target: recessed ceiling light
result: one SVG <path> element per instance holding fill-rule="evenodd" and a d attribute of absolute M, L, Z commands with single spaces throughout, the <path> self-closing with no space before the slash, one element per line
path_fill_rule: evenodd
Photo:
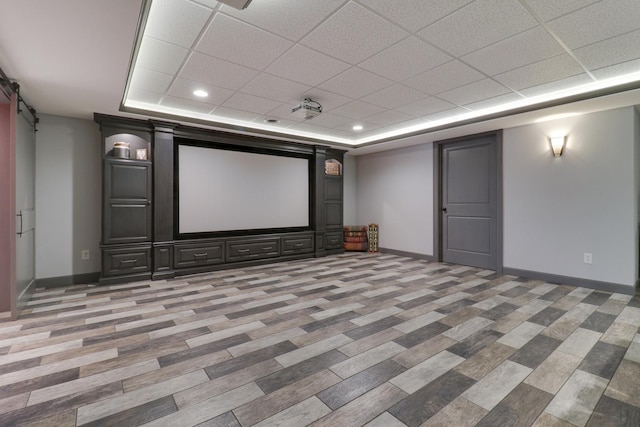
<path fill-rule="evenodd" d="M 208 93 L 206 91 L 202 90 L 196 90 L 192 93 L 196 96 L 199 97 L 207 97 L 208 95 Z"/>
<path fill-rule="evenodd" d="M 361 131 L 363 128 L 363 126 L 361 125 L 355 125 L 351 128 L 355 131 Z"/>
<path fill-rule="evenodd" d="M 275 124 L 279 123 L 279 120 L 275 119 L 265 119 L 264 122 L 270 124 Z"/>

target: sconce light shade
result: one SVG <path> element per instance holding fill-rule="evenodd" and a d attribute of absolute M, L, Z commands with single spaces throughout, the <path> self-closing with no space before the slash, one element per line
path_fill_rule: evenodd
<path fill-rule="evenodd" d="M 554 137 L 550 138 L 550 142 L 552 149 L 552 150 L 554 157 L 559 157 L 562 155 L 566 140 L 566 136 L 561 136 L 559 137 Z"/>

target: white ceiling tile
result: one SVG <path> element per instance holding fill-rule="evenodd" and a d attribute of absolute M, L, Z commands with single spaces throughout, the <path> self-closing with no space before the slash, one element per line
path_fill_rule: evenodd
<path fill-rule="evenodd" d="M 212 57 L 197 53 L 193 53 L 187 61 L 183 69 L 179 75 L 190 80 L 201 82 L 213 86 L 236 90 L 243 86 L 259 73 L 258 71 Z"/>
<path fill-rule="evenodd" d="M 264 114 L 272 110 L 281 105 L 281 103 L 276 101 L 242 93 L 240 92 L 236 92 L 222 104 L 223 107 L 232 108 L 238 110 L 252 112 L 250 113 Z"/>
<path fill-rule="evenodd" d="M 353 99 L 330 92 L 317 88 L 312 88 L 303 94 L 302 98 L 310 98 L 315 101 L 320 103 L 322 106 L 324 111 L 329 111 L 334 108 L 336 108 L 349 102 L 353 101 Z"/>
<path fill-rule="evenodd" d="M 171 44 L 149 37 L 144 36 L 136 60 L 136 67 L 141 67 L 167 74 L 173 74 L 177 73 L 188 53 L 188 50 L 182 47 Z"/>
<path fill-rule="evenodd" d="M 329 113 L 323 113 L 318 116 L 312 119 L 306 120 L 306 122 L 315 126 L 320 126 L 328 128 L 334 128 L 342 125 L 348 122 L 350 119 Z"/>
<path fill-rule="evenodd" d="M 246 111 L 242 111 L 220 106 L 215 109 L 211 114 L 212 116 L 236 120 L 252 121 L 256 119 L 261 116 L 259 114 L 253 113 Z"/>
<path fill-rule="evenodd" d="M 453 12 L 459 8 L 469 3 L 474 0 L 433 0 L 429 1 L 421 0 L 361 0 L 362 3 L 387 17 L 394 22 L 413 32 L 417 31 Z"/>
<path fill-rule="evenodd" d="M 470 112 L 470 110 L 461 107 L 457 107 L 453 109 L 440 112 L 424 117 L 425 120 L 435 122 L 441 120 L 445 120 L 452 119 L 459 120 L 461 116 Z"/>
<path fill-rule="evenodd" d="M 182 110 L 186 112 L 194 112 L 206 114 L 213 110 L 215 106 L 207 103 L 199 102 L 181 98 L 169 96 L 165 96 L 161 101 L 161 105 L 171 108 Z"/>
<path fill-rule="evenodd" d="M 265 114 L 265 117 L 270 117 L 288 121 L 299 122 L 304 121 L 304 118 L 297 116 L 292 115 L 292 108 L 296 105 L 287 103 L 279 106 Z"/>
<path fill-rule="evenodd" d="M 638 72 L 640 69 L 640 59 L 638 59 L 607 67 L 592 71 L 592 73 L 598 80 L 602 80 L 616 77 L 627 74 Z"/>
<path fill-rule="evenodd" d="M 262 126 L 267 126 L 275 131 L 281 131 L 284 129 L 288 128 L 297 123 L 296 121 L 288 120 L 277 117 L 267 115 L 263 115 L 254 119 L 253 122 L 258 123 Z M 279 121 L 276 123 L 267 123 L 264 121 L 269 119 L 274 119 Z"/>
<path fill-rule="evenodd" d="M 310 87 L 293 81 L 263 73 L 258 76 L 241 89 L 242 92 L 282 102 L 289 102 L 297 100 L 301 101 L 304 99 L 302 95 L 311 88 Z"/>
<path fill-rule="evenodd" d="M 524 0 L 535 13 L 545 22 L 587 6 L 601 0 Z"/>
<path fill-rule="evenodd" d="M 487 77 L 480 72 L 457 60 L 455 60 L 425 72 L 403 82 L 403 84 L 425 93 L 434 94 L 438 94 L 469 83 L 480 80 Z"/>
<path fill-rule="evenodd" d="M 577 75 L 552 82 L 531 87 L 518 91 L 526 97 L 532 97 L 546 94 L 585 84 L 591 83 L 594 81 L 585 73 Z"/>
<path fill-rule="evenodd" d="M 177 78 L 171 86 L 167 94 L 176 97 L 194 100 L 200 102 L 204 102 L 215 105 L 220 105 L 235 92 L 231 90 L 205 84 L 182 78 Z M 198 98 L 192 93 L 196 90 L 205 90 L 209 95 L 205 98 Z"/>
<path fill-rule="evenodd" d="M 392 86 L 375 93 L 362 98 L 362 101 L 386 108 L 391 109 L 410 103 L 415 102 L 426 97 L 425 93 L 419 92 L 400 84 L 396 84 Z"/>
<path fill-rule="evenodd" d="M 454 56 L 461 56 L 511 36 L 536 25 L 536 21 L 522 5 L 516 0 L 483 0 L 474 2 L 468 5 L 419 32 L 419 36 L 431 42 Z"/>
<path fill-rule="evenodd" d="M 380 90 L 393 84 L 390 80 L 380 77 L 374 74 L 356 67 L 353 67 L 320 85 L 320 88 L 355 99 L 362 97 Z"/>
<path fill-rule="evenodd" d="M 396 108 L 397 110 L 411 115 L 415 117 L 422 117 L 442 111 L 449 110 L 455 107 L 453 104 L 435 97 L 429 97 L 419 101 Z"/>
<path fill-rule="evenodd" d="M 325 21 L 306 37 L 302 40 L 302 44 L 352 64 L 356 64 L 397 42 L 408 35 L 405 31 L 359 5 L 350 2 Z"/>
<path fill-rule="evenodd" d="M 201 5 L 205 6 L 211 9 L 213 9 L 217 8 L 220 4 L 217 0 L 191 0 L 192 2 L 197 3 Z"/>
<path fill-rule="evenodd" d="M 367 132 L 373 130 L 381 128 L 381 126 L 367 121 L 363 121 L 359 120 L 361 121 L 356 121 L 345 124 L 334 129 L 348 132 L 352 136 L 360 136 L 359 134 Z M 353 130 L 353 126 L 357 124 L 363 127 L 363 130 L 355 131 Z"/>
<path fill-rule="evenodd" d="M 226 6 L 222 6 L 221 10 L 227 14 L 294 41 L 299 40 L 343 4 L 345 0 L 281 0 L 275 1 L 271 0 L 261 1 L 256 0 L 252 2 L 247 9 L 239 10 Z"/>
<path fill-rule="evenodd" d="M 294 129 L 300 131 L 313 133 L 320 134 L 325 134 L 326 130 L 331 129 L 324 126 L 319 126 L 312 123 L 313 119 L 309 120 L 306 120 L 302 122 L 293 125 L 288 129 Z"/>
<path fill-rule="evenodd" d="M 466 106 L 464 107 L 473 110 L 481 110 L 506 104 L 522 100 L 525 97 L 513 92 L 512 92 L 478 102 L 464 105 Z"/>
<path fill-rule="evenodd" d="M 360 67 L 398 82 L 445 63 L 453 59 L 448 55 L 417 38 L 412 36 L 388 48 L 358 65 Z"/>
<path fill-rule="evenodd" d="M 441 98 L 452 103 L 459 105 L 463 105 L 495 97 L 510 92 L 507 88 L 500 84 L 490 79 L 486 79 L 469 84 L 438 95 Z"/>
<path fill-rule="evenodd" d="M 164 94 L 171 83 L 174 76 L 147 69 L 140 67 L 136 67 L 133 72 L 131 82 L 131 86 L 141 90 L 149 91 Z"/>
<path fill-rule="evenodd" d="M 574 49 L 590 44 L 637 29 L 640 18 L 640 0 L 604 0 L 549 22 L 548 27 L 563 40 L 569 48 Z"/>
<path fill-rule="evenodd" d="M 474 52 L 460 59 L 490 76 L 558 55 L 565 52 L 558 42 L 543 28 L 539 26 L 526 31 Z"/>
<path fill-rule="evenodd" d="M 361 119 L 368 116 L 379 113 L 384 111 L 385 109 L 377 106 L 358 101 L 354 101 L 335 109 L 330 110 L 332 113 L 353 119 Z"/>
<path fill-rule="evenodd" d="M 161 100 L 164 95 L 163 93 L 154 92 L 142 89 L 132 86 L 129 90 L 127 94 L 127 100 L 151 104 L 158 104 Z"/>
<path fill-rule="evenodd" d="M 191 48 L 202 28 L 212 14 L 212 10 L 197 4 L 184 0 L 154 0 L 151 7 L 147 25 L 145 29 L 145 35 L 187 48 Z"/>
<path fill-rule="evenodd" d="M 212 56 L 245 66 L 261 70 L 265 68 L 292 46 L 292 42 L 220 13 L 217 13 L 196 47 L 196 51 Z"/>
<path fill-rule="evenodd" d="M 568 54 L 564 54 L 497 75 L 493 78 L 511 89 L 517 90 L 552 82 L 585 72 L 576 61 Z"/>
<path fill-rule="evenodd" d="M 579 60 L 590 70 L 594 70 L 640 58 L 640 29 L 632 32 L 619 36 L 575 50 L 574 53 Z"/>
<path fill-rule="evenodd" d="M 395 125 L 390 126 L 386 129 L 384 130 L 399 130 L 404 129 L 415 126 L 422 126 L 428 123 L 430 121 L 423 118 L 416 118 L 414 119 L 408 120 L 404 122 L 399 123 Z"/>
<path fill-rule="evenodd" d="M 407 121 L 411 120 L 416 117 L 397 111 L 392 110 L 388 110 L 371 116 L 366 117 L 366 121 L 382 126 L 388 126 Z"/>
<path fill-rule="evenodd" d="M 334 58 L 299 45 L 296 45 L 267 68 L 266 72 L 291 80 L 312 86 L 316 86 L 321 83 L 346 70 L 350 65 Z"/>

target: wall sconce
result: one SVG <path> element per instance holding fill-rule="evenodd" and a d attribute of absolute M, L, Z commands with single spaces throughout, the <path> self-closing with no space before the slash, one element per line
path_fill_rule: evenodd
<path fill-rule="evenodd" d="M 550 142 L 554 157 L 559 157 L 562 155 L 566 140 L 566 136 L 561 136 L 559 137 L 554 137 L 550 138 Z"/>

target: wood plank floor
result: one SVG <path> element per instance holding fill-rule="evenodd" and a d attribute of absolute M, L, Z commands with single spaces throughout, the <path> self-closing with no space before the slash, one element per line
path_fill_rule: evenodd
<path fill-rule="evenodd" d="M 108 287 L 84 286 L 38 290 L 21 319 L 14 322 L 0 314 L 0 426 L 79 426 L 359 426 L 640 426 L 640 298 L 495 274 L 491 271 L 382 254 L 349 253 L 337 256 L 219 272 L 164 281 L 133 283 Z"/>

